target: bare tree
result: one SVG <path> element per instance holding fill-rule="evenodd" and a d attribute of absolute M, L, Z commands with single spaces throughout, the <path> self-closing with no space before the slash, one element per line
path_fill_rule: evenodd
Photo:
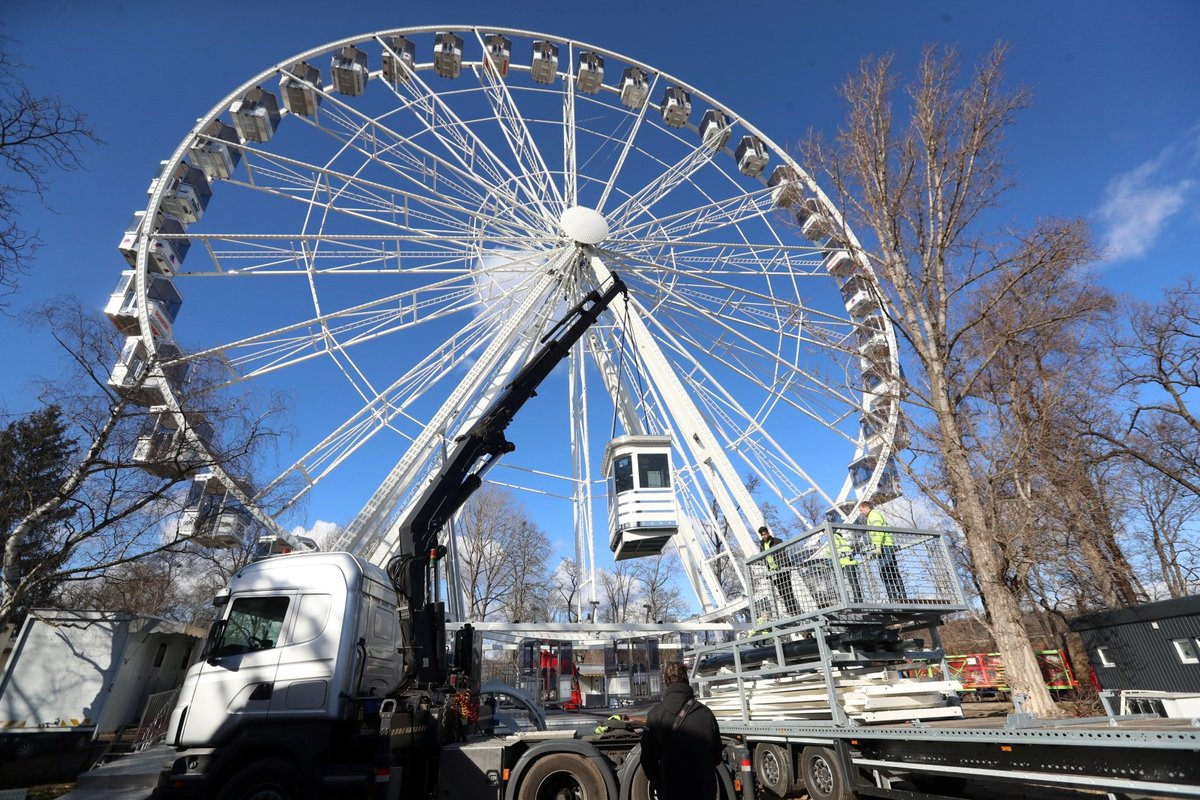
<path fill-rule="evenodd" d="M 1040 676 L 1004 549 L 1005 537 L 987 499 L 978 457 L 977 385 L 995 359 L 1019 341 L 1062 322 L 1055 308 L 1038 305 L 1035 287 L 1046 274 L 1074 272 L 1094 255 L 1086 228 L 1078 221 L 1044 220 L 1028 232 L 980 230 L 1010 185 L 1001 151 L 1003 134 L 1029 100 L 1027 91 L 1002 86 L 1006 48 L 998 45 L 963 84 L 956 52 L 925 49 L 917 78 L 906 90 L 911 105 L 909 120 L 898 131 L 891 111 L 900 87 L 891 56 L 866 60 L 841 90 L 849 105 L 845 126 L 831 144 L 814 134 L 805 145 L 807 161 L 826 174 L 846 212 L 847 223 L 874 241 L 863 249 L 879 276 L 879 301 L 906 348 L 906 376 L 893 375 L 908 403 L 914 450 L 925 457 L 931 469 L 915 476 L 919 486 L 962 530 L 992 632 L 1005 659 L 1011 686 L 1029 697 L 1029 710 L 1046 716 L 1057 712 Z M 975 334 L 994 312 L 1023 298 L 1026 314 L 1013 324 L 983 337 Z"/>
<path fill-rule="evenodd" d="M 603 595 L 603 604 L 601 613 L 604 620 L 611 623 L 625 623 L 630 621 L 629 614 L 637 595 L 637 582 L 632 564 L 628 561 L 620 561 L 615 563 L 612 570 L 603 570 L 599 572 L 600 585 Z"/>
<path fill-rule="evenodd" d="M 209 391 L 209 365 L 196 362 L 179 388 L 186 420 L 192 420 L 149 456 L 145 447 L 148 432 L 165 417 L 160 409 L 140 404 L 152 391 L 153 369 L 120 392 L 108 385 L 107 367 L 118 359 L 113 333 L 106 320 L 87 313 L 74 301 L 59 298 L 39 314 L 73 365 L 64 378 L 42 385 L 42 400 L 59 409 L 77 446 L 69 468 L 39 502 L 25 509 L 0 536 L 4 540 L 0 573 L 0 624 L 6 623 L 22 602 L 45 586 L 93 579 L 116 567 L 159 554 L 178 550 L 191 542 L 191 534 L 177 523 L 191 479 L 219 464 L 234 475 L 251 475 L 257 454 L 278 435 L 266 423 L 277 408 L 268 404 L 268 416 L 256 418 L 242 414 L 239 400 Z M 34 535 L 53 544 L 45 556 L 32 563 L 21 557 Z M 206 448 L 197 446 L 198 429 L 214 430 Z"/>
<path fill-rule="evenodd" d="M 545 596 L 534 588 L 548 583 L 546 563 L 550 548 L 546 535 L 529 520 L 525 510 L 510 491 L 493 484 L 484 484 L 464 505 L 456 524 L 461 579 L 466 593 L 468 618 L 474 620 L 503 618 L 542 621 L 546 617 Z"/>
<path fill-rule="evenodd" d="M 1200 587 L 1200 536 L 1196 532 L 1196 523 L 1200 518 L 1200 498 L 1170 476 L 1139 462 L 1132 462 L 1135 510 L 1133 524 L 1140 529 L 1139 539 L 1143 547 L 1149 573 L 1161 576 L 1161 589 L 1156 595 L 1177 598 L 1194 594 Z"/>
<path fill-rule="evenodd" d="M 648 613 L 651 621 L 678 621 L 690 610 L 675 582 L 679 578 L 681 571 L 677 556 L 673 552 L 663 551 L 653 558 L 639 559 L 634 568 L 634 576 L 641 585 L 641 597 L 643 604 L 649 606 Z"/>
<path fill-rule="evenodd" d="M 1089 433 L 1105 442 L 1114 453 L 1130 457 L 1178 482 L 1194 495 L 1200 496 L 1200 385 L 1200 287 L 1190 280 L 1178 287 L 1168 289 L 1159 305 L 1134 304 L 1130 312 L 1132 333 L 1115 341 L 1122 385 L 1132 392 L 1131 409 L 1125 430 L 1096 429 Z"/>
<path fill-rule="evenodd" d="M 551 620 L 562 622 L 580 622 L 580 615 L 579 611 L 582 601 L 582 576 L 579 564 L 574 559 L 562 558 L 551 579 L 551 588 L 548 606 Z"/>
<path fill-rule="evenodd" d="M 15 291 L 18 276 L 29 269 L 40 243 L 36 234 L 21 228 L 19 201 L 23 194 L 33 193 L 43 200 L 51 185 L 51 174 L 58 170 L 70 171 L 81 168 L 80 153 L 87 143 L 102 143 L 82 112 L 64 103 L 56 96 L 34 96 L 20 76 L 21 66 L 9 51 L 11 41 L 0 37 L 0 161 L 18 181 L 0 183 L 0 295 Z"/>

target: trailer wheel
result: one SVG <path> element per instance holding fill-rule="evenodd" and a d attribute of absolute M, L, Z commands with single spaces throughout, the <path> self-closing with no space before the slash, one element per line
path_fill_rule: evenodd
<path fill-rule="evenodd" d="M 823 747 L 805 747 L 801 757 L 801 770 L 804 785 L 812 800 L 853 800 L 853 796 L 847 789 L 848 782 L 840 760 L 832 749 Z"/>
<path fill-rule="evenodd" d="M 219 795 L 219 800 L 298 800 L 304 796 L 301 790 L 296 768 L 291 762 L 281 758 L 270 758 L 251 764 L 233 775 L 223 788 Z"/>
<path fill-rule="evenodd" d="M 607 789 L 599 768 L 587 758 L 568 753 L 553 753 L 535 761 L 522 780 L 517 792 L 517 800 L 605 800 Z"/>
<path fill-rule="evenodd" d="M 771 743 L 761 743 L 755 746 L 753 762 L 755 775 L 759 784 L 773 796 L 783 798 L 795 794 L 796 787 L 791 757 L 786 747 Z"/>

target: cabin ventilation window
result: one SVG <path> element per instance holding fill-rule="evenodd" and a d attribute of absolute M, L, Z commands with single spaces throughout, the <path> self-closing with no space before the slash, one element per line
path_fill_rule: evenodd
<path fill-rule="evenodd" d="M 1111 658 L 1107 652 L 1106 648 L 1100 647 L 1102 648 L 1097 648 L 1096 653 L 1098 659 L 1101 665 L 1105 667 L 1113 667 L 1117 665 L 1115 663 Z"/>
<path fill-rule="evenodd" d="M 1200 640 L 1184 638 L 1185 639 L 1177 639 L 1172 642 L 1178 658 L 1182 664 L 1200 664 Z"/>

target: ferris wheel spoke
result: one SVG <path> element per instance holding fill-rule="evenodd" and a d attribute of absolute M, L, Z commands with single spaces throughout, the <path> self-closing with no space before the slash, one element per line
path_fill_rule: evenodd
<path fill-rule="evenodd" d="M 613 190 L 622 171 L 650 107 L 648 99 L 653 94 L 658 82 L 659 76 L 656 72 L 647 93 L 647 101 L 643 102 L 635 117 L 630 131 L 623 141 L 621 151 L 606 183 L 596 207 L 597 210 L 603 212 L 609 197 Z"/>
<path fill-rule="evenodd" d="M 395 380 L 389 387 L 366 402 L 363 407 L 290 466 L 284 469 L 274 481 L 263 489 L 261 495 L 268 496 L 283 486 L 298 483 L 299 487 L 278 509 L 282 514 L 326 478 L 346 459 L 384 430 L 391 430 L 410 442 L 414 439 L 411 431 L 423 430 L 425 423 L 408 413 L 409 408 L 442 380 L 470 361 L 487 343 L 491 321 L 482 315 L 436 347 L 431 348 L 429 354 Z M 410 432 L 401 431 L 396 424 L 397 420 L 408 420 Z"/>
<path fill-rule="evenodd" d="M 396 214 L 398 208 L 410 213 L 418 212 L 429 218 L 442 218 L 455 219 L 474 215 L 483 199 L 482 194 L 463 198 L 474 201 L 474 207 L 463 205 L 447 193 L 430 194 L 423 182 L 409 189 L 368 179 L 359 174 L 353 174 L 248 146 L 244 150 L 263 162 L 275 165 L 279 168 L 270 174 L 260 165 L 255 172 L 275 175 L 282 184 L 290 185 L 300 192 L 321 188 L 320 178 L 324 178 L 327 192 L 335 180 L 348 187 L 339 191 L 337 195 L 357 199 L 365 205 Z M 415 178 L 406 174 L 400 176 L 413 183 Z M 367 155 L 366 151 L 356 150 L 363 155 Z M 419 212 L 423 207 L 430 210 Z"/>
<path fill-rule="evenodd" d="M 551 223 L 557 221 L 558 214 L 548 209 L 544 200 L 552 200 L 559 208 L 563 207 L 563 197 L 554 181 L 544 159 L 525 122 L 525 117 L 517 105 L 508 85 L 503 79 L 477 28 L 475 34 L 480 47 L 484 50 L 484 61 L 473 68 L 490 104 L 516 162 L 518 169 L 529 181 L 534 192 L 533 199 L 541 207 L 544 218 Z"/>
<path fill-rule="evenodd" d="M 480 202 L 501 178 L 501 173 L 484 163 L 465 159 L 463 150 L 447 146 L 444 138 L 434 135 L 444 153 L 440 155 L 394 130 L 379 118 L 372 117 L 345 102 L 339 95 L 324 93 L 329 101 L 321 117 L 301 117 L 305 122 L 341 143 L 343 147 L 351 147 L 368 159 L 378 159 L 380 163 L 399 170 L 399 174 L 428 189 L 432 188 L 428 181 L 434 177 L 444 186 L 454 188 L 464 199 Z M 401 97 L 390 83 L 385 82 L 404 102 L 392 115 L 408 109 L 416 112 L 411 101 Z M 340 132 L 321 122 L 322 118 L 339 127 Z M 387 162 L 383 157 L 389 155 L 399 158 L 399 162 Z"/>
<path fill-rule="evenodd" d="M 512 225 L 509 219 L 499 218 L 481 211 L 472 212 L 464 218 L 439 215 L 405 206 L 398 208 L 382 197 L 373 203 L 361 195 L 355 198 L 366 205 L 361 208 L 352 208 L 335 202 L 344 196 L 329 184 L 322 186 L 319 181 L 297 178 L 289 185 L 276 187 L 258 182 L 244 182 L 232 180 L 228 184 L 259 192 L 325 212 L 332 211 L 348 218 L 370 222 L 396 231 L 397 235 L 434 236 L 445 238 L 465 235 L 470 229 L 472 223 L 486 223 L 497 228 L 499 233 L 517 236 L 527 234 L 528 229 Z M 442 229 L 419 227 L 421 222 L 443 225 Z M 263 175 L 280 178 L 282 174 L 269 170 L 263 170 Z M 325 203 L 318 200 L 321 196 L 329 198 Z"/>
<path fill-rule="evenodd" d="M 328 347 L 327 336 L 336 336 L 344 348 L 479 307 L 483 301 L 472 276 L 458 276 L 439 283 L 398 293 L 335 312 L 331 312 L 213 348 L 194 353 L 189 358 L 201 360 L 216 358 L 225 364 L 236 380 L 245 380 L 323 355 Z"/>
<path fill-rule="evenodd" d="M 575 63 L 574 46 L 572 42 L 567 48 L 567 68 L 562 83 L 563 87 L 562 110 L 564 182 L 564 206 L 570 208 L 578 205 L 578 188 L 576 126 Z"/>
<path fill-rule="evenodd" d="M 429 134 L 468 172 L 482 171 L 491 180 L 491 191 L 503 191 L 502 200 L 519 208 L 528 203 L 540 204 L 541 198 L 536 189 L 524 177 L 514 173 L 491 149 L 477 131 L 464 121 L 419 75 L 410 73 L 410 80 L 397 84 L 387 83 L 400 99 L 407 100 L 406 107 L 423 120 Z M 503 187 L 520 187 L 525 195 L 523 199 Z"/>
<path fill-rule="evenodd" d="M 756 218 L 762 218 L 774 208 L 774 203 L 770 190 L 764 189 L 704 204 L 689 210 L 633 225 L 614 232 L 609 242 L 618 241 L 623 245 L 634 244 L 643 233 L 652 232 L 681 244 L 687 244 L 697 241 L 715 231 L 734 226 Z"/>
<path fill-rule="evenodd" d="M 653 181 L 649 182 L 627 199 L 610 214 L 613 229 L 620 230 L 628 228 L 633 221 L 647 214 L 654 205 L 688 180 L 698 171 L 711 162 L 716 150 L 701 144 L 695 148 L 683 158 L 661 171 Z"/>

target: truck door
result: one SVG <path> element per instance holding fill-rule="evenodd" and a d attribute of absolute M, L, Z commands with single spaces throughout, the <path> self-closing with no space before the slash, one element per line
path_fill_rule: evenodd
<path fill-rule="evenodd" d="M 233 598 L 228 614 L 214 631 L 206 658 L 200 665 L 184 721 L 185 729 L 180 744 L 218 741 L 225 730 L 257 719 L 265 719 L 274 693 L 279 659 L 281 634 L 293 598 L 287 595 L 252 595 Z"/>

